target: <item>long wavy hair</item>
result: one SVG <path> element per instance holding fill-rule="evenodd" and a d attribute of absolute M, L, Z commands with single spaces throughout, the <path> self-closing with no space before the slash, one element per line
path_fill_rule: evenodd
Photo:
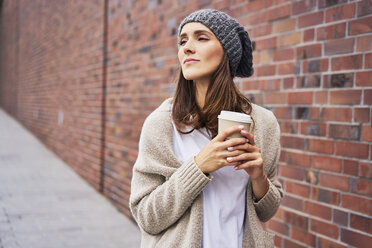
<path fill-rule="evenodd" d="M 187 80 L 184 78 L 181 68 L 177 80 L 177 84 L 173 99 L 172 114 L 173 120 L 178 131 L 184 134 L 191 133 L 193 130 L 205 127 L 212 138 L 214 138 L 218 133 L 218 120 L 217 118 L 221 110 L 226 110 L 251 114 L 252 110 L 252 105 L 250 100 L 241 93 L 233 81 L 233 77 L 230 71 L 229 61 L 225 52 L 222 59 L 222 60 L 216 71 L 213 73 L 211 82 L 208 87 L 203 108 L 199 107 L 196 100 L 196 88 L 195 83 L 191 80 Z M 185 130 L 186 127 L 191 127 L 191 129 Z"/>

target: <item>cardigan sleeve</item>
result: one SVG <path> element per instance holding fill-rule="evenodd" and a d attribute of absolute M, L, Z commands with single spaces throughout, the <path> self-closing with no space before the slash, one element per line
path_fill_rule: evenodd
<path fill-rule="evenodd" d="M 164 122 L 164 119 L 159 119 L 157 115 L 150 115 L 146 120 L 142 129 L 140 140 L 138 157 L 134 166 L 131 185 L 130 206 L 131 211 L 134 217 L 141 229 L 150 234 L 155 235 L 160 233 L 168 228 L 179 220 L 188 208 L 190 208 L 193 202 L 210 180 L 197 166 L 192 158 L 181 165 L 174 155 L 172 147 L 172 133 L 171 123 Z"/>
<path fill-rule="evenodd" d="M 274 216 L 280 205 L 281 200 L 283 196 L 283 192 L 282 187 L 277 177 L 277 172 L 276 168 L 280 155 L 280 128 L 278 123 L 274 115 L 273 115 L 271 111 L 268 117 L 265 121 L 267 123 L 267 127 L 263 133 L 263 139 L 262 146 L 261 150 L 264 161 L 264 169 L 267 176 L 269 180 L 269 188 L 266 194 L 257 202 L 253 202 L 259 220 L 264 222 L 267 221 Z"/>

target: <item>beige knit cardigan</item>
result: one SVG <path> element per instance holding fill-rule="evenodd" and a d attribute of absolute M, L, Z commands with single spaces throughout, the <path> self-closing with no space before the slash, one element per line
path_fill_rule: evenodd
<path fill-rule="evenodd" d="M 138 158 L 134 166 L 131 185 L 130 206 L 131 211 L 141 230 L 142 235 L 141 247 L 157 247 L 161 248 L 176 247 L 201 247 L 202 233 L 202 215 L 203 211 L 202 192 L 204 188 L 213 178 L 206 175 L 199 170 L 192 157 L 182 165 L 173 153 L 173 138 L 170 106 L 172 99 L 167 99 L 145 119 L 140 138 Z M 270 187 L 265 196 L 256 203 L 253 198 L 251 181 L 248 182 L 246 196 L 243 247 L 274 247 L 274 235 L 263 230 L 260 221 L 267 221 L 275 214 L 280 204 L 283 193 L 281 186 L 276 176 L 276 166 L 280 153 L 280 131 L 278 123 L 272 112 L 253 104 L 253 110 L 251 114 L 255 122 L 254 134 L 256 143 L 261 150 L 264 163 L 264 169 L 269 179 Z"/>

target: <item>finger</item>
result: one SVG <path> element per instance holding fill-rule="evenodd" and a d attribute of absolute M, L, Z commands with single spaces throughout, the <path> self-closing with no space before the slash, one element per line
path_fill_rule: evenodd
<path fill-rule="evenodd" d="M 234 149 L 229 147 L 232 147 L 243 144 L 247 143 L 247 139 L 245 138 L 231 138 L 231 139 L 224 141 L 222 145 L 222 148 L 225 149 L 236 150 Z"/>
<path fill-rule="evenodd" d="M 228 157 L 235 157 L 240 155 L 246 152 L 243 150 L 235 150 L 233 151 L 227 151 L 221 152 L 221 157 L 227 158 Z"/>
<path fill-rule="evenodd" d="M 241 136 L 242 135 L 248 139 L 250 144 L 255 145 L 254 137 L 253 134 L 252 134 L 245 130 L 241 130 L 240 134 L 241 132 Z"/>
<path fill-rule="evenodd" d="M 240 132 L 244 127 L 245 126 L 241 125 L 239 126 L 235 126 L 227 128 L 220 133 L 215 137 L 216 140 L 221 141 L 225 141 L 226 138 L 230 135 L 234 133 Z"/>
<path fill-rule="evenodd" d="M 232 146 L 227 148 L 228 151 L 243 150 L 247 152 L 259 152 L 259 148 L 256 146 L 254 146 L 248 143 L 243 143 L 245 144 L 235 145 L 237 146 Z"/>
<path fill-rule="evenodd" d="M 259 154 L 255 153 L 246 153 L 246 152 L 239 155 L 235 156 L 230 156 L 225 159 L 229 162 L 235 162 L 248 160 L 248 161 L 252 160 L 256 160 L 260 157 Z"/>
<path fill-rule="evenodd" d="M 245 162 L 240 164 L 241 165 L 236 165 L 234 168 L 237 170 L 243 169 L 247 169 L 251 168 L 252 169 L 261 166 L 262 162 L 262 160 L 260 157 L 259 159 L 248 161 Z"/>

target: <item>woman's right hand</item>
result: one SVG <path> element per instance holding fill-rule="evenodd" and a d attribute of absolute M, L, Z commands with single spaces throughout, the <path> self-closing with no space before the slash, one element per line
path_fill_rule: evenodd
<path fill-rule="evenodd" d="M 194 158 L 195 162 L 200 169 L 204 173 L 209 173 L 217 170 L 225 166 L 234 166 L 238 164 L 235 162 L 231 163 L 229 161 L 231 157 L 235 157 L 245 152 L 240 150 L 229 151 L 229 148 L 234 146 L 243 144 L 247 142 L 246 138 L 234 138 L 227 140 L 225 140 L 228 136 L 234 133 L 239 132 L 245 127 L 243 126 L 235 126 L 226 129 L 209 142 Z"/>

